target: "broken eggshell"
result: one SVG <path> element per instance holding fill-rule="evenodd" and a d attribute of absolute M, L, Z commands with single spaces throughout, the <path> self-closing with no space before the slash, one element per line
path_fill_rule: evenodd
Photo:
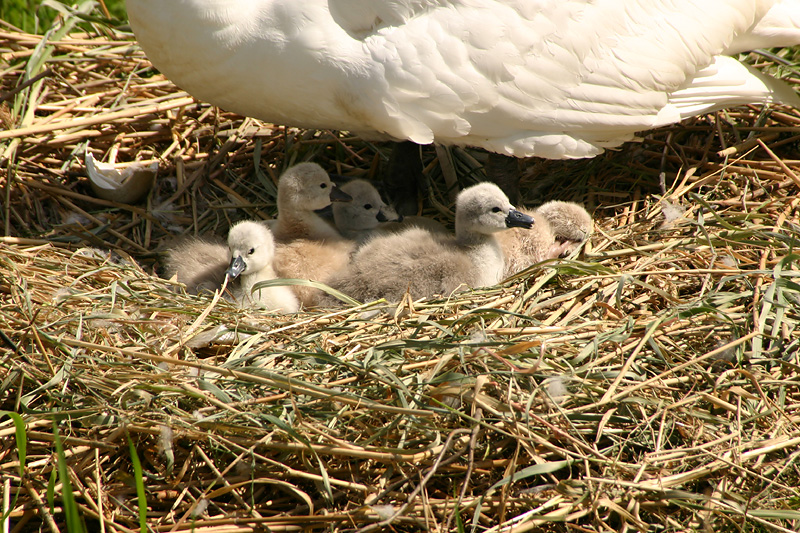
<path fill-rule="evenodd" d="M 131 204 L 136 202 L 148 194 L 153 185 L 158 168 L 158 161 L 146 166 L 139 163 L 134 163 L 124 168 L 117 169 L 115 164 L 96 161 L 91 153 L 87 152 L 85 158 L 85 163 L 90 183 L 94 192 L 99 198 L 120 203 Z"/>

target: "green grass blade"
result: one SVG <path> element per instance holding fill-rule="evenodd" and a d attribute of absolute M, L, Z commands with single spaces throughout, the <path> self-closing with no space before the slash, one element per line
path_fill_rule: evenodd
<path fill-rule="evenodd" d="M 127 433 L 127 438 L 129 446 L 130 455 L 134 470 L 134 475 L 138 500 L 138 509 L 140 528 L 141 533 L 147 533 L 147 501 L 143 481 L 143 474 L 142 467 L 132 440 Z"/>
<path fill-rule="evenodd" d="M 512 474 L 513 475 L 503 478 L 497 482 L 488 489 L 487 494 L 488 495 L 501 486 L 533 476 L 551 473 L 561 469 L 572 463 L 572 461 L 566 460 L 562 460 L 560 461 L 556 461 L 532 465 Z"/>
<path fill-rule="evenodd" d="M 328 286 L 323 283 L 311 280 L 288 278 L 278 278 L 267 280 L 254 284 L 253 291 L 268 287 L 294 285 L 299 286 L 307 286 L 321 290 L 349 305 L 354 306 L 362 305 L 361 303 L 339 291 Z"/>
<path fill-rule="evenodd" d="M 24 475 L 25 464 L 27 455 L 27 436 L 25 423 L 21 416 L 17 413 L 6 411 L 0 411 L 0 416 L 8 415 L 14 423 L 15 427 L 15 433 L 16 445 L 20 464 L 19 468 L 20 478 Z"/>
<path fill-rule="evenodd" d="M 58 421 L 53 419 L 53 432 L 56 449 L 58 474 L 62 485 L 62 500 L 66 517 L 67 529 L 70 533 L 79 533 L 84 531 L 83 523 L 80 516 L 74 497 L 68 471 L 67 462 L 63 446 L 58 429 Z"/>
<path fill-rule="evenodd" d="M 15 427 L 15 437 L 16 445 L 19 461 L 19 473 L 21 480 L 24 476 L 26 459 L 27 457 L 27 436 L 25 423 L 21 416 L 17 413 L 6 411 L 0 411 L 0 416 L 6 415 L 10 417 L 14 423 Z M 21 482 L 15 494 L 13 502 L 10 506 L 7 512 L 2 515 L 0 522 L 5 522 L 12 509 L 16 508 L 16 504 L 21 487 Z"/>
<path fill-rule="evenodd" d="M 48 482 L 46 495 L 50 513 L 52 515 L 55 511 L 55 486 L 57 482 L 58 476 L 58 470 L 55 468 L 51 470 L 51 474 Z"/>

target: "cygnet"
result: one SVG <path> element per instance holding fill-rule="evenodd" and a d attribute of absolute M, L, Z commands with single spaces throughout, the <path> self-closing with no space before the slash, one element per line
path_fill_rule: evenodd
<path fill-rule="evenodd" d="M 505 259 L 505 266 L 503 277 L 506 278 L 524 270 L 532 265 L 553 257 L 555 253 L 557 257 L 560 252 L 555 250 L 555 239 L 548 219 L 532 210 L 522 208 L 519 210 L 535 219 L 534 227 L 530 230 L 515 228 L 496 236 L 503 250 Z"/>
<path fill-rule="evenodd" d="M 269 229 L 261 223 L 252 221 L 243 221 L 234 225 L 229 231 L 228 242 L 231 260 L 226 274 L 232 279 L 240 278 L 241 286 L 236 295 L 237 301 L 243 306 L 258 306 L 289 313 L 296 312 L 299 308 L 299 301 L 288 286 L 278 286 L 252 289 L 257 283 L 278 277 L 273 266 L 275 247 L 273 236 Z"/>
<path fill-rule="evenodd" d="M 324 283 L 349 260 L 349 256 L 354 246 L 353 242 L 342 237 L 338 231 L 315 212 L 334 203 L 351 201 L 351 197 L 334 185 L 327 173 L 318 165 L 313 163 L 302 163 L 290 168 L 281 176 L 278 186 L 278 216 L 272 227 L 276 242 L 274 265 L 277 275 L 282 278 L 305 279 Z M 305 307 L 316 305 L 322 292 L 312 287 L 292 284 L 291 290 Z"/>
<path fill-rule="evenodd" d="M 340 189 L 353 199 L 349 202 L 337 202 L 332 205 L 333 216 L 334 222 L 341 235 L 349 239 L 360 242 L 365 240 L 375 232 L 381 224 L 399 219 L 397 213 L 383 201 L 378 191 L 369 181 L 361 179 L 355 179 L 340 186 Z"/>
<path fill-rule="evenodd" d="M 413 227 L 418 227 L 431 231 L 446 234 L 450 233 L 448 229 L 438 221 L 422 216 L 399 216 L 394 208 L 385 204 L 376 188 L 368 180 L 354 180 L 341 186 L 341 190 L 353 197 L 352 202 L 341 202 L 333 204 L 333 214 L 336 227 L 343 236 L 358 242 L 363 242 L 375 234 L 391 232 L 397 233 Z"/>
<path fill-rule="evenodd" d="M 220 238 L 208 237 L 189 237 L 179 242 L 168 250 L 165 262 L 165 278 L 176 277 L 177 281 L 184 284 L 188 293 L 195 294 L 204 291 L 213 292 L 221 287 L 225 279 L 225 273 L 230 261 L 229 251 L 225 241 Z"/>
<path fill-rule="evenodd" d="M 286 170 L 279 179 L 277 200 L 278 214 L 274 223 L 268 224 L 277 243 L 289 242 L 295 239 L 333 239 L 340 238 L 339 232 L 314 211 L 328 207 L 332 202 L 351 201 L 350 196 L 340 190 L 331 180 L 327 172 L 316 163 L 300 163 Z"/>
<path fill-rule="evenodd" d="M 569 241 L 576 245 L 582 243 L 592 234 L 594 225 L 590 214 L 581 205 L 572 202 L 558 201 L 550 201 L 537 208 L 535 211 L 548 219 L 556 240 L 560 242 Z"/>
<path fill-rule="evenodd" d="M 363 245 L 354 255 L 348 267 L 330 281 L 331 286 L 359 300 L 368 301 L 383 298 L 397 302 L 407 290 L 413 298 L 428 297 L 438 294 L 447 296 L 459 288 L 489 286 L 500 281 L 504 268 L 503 252 L 494 234 L 512 227 L 532 228 L 534 219 L 514 209 L 499 187 L 490 183 L 482 183 L 463 190 L 456 200 L 456 236 L 441 235 L 419 228 L 412 228 L 397 234 L 376 236 Z"/>
<path fill-rule="evenodd" d="M 321 241 L 310 239 L 296 239 L 291 242 L 277 245 L 274 267 L 278 275 L 282 278 L 304 279 L 329 284 L 334 274 L 345 268 L 349 262 L 351 254 L 357 245 L 355 241 L 340 238 Z M 302 285 L 292 285 L 292 290 L 304 307 L 312 307 L 320 304 L 324 293 L 314 287 Z"/>
<path fill-rule="evenodd" d="M 515 229 L 498 235 L 506 259 L 504 277 L 509 277 L 539 262 L 560 257 L 569 253 L 590 235 L 593 227 L 591 217 L 582 206 L 574 203 L 559 201 L 550 201 L 534 210 L 520 209 L 535 219 L 534 229 L 530 231 Z"/>

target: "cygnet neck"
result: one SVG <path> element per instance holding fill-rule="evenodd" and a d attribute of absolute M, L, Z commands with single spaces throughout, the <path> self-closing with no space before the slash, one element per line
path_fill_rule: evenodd
<path fill-rule="evenodd" d="M 480 279 L 476 281 L 475 286 L 489 286 L 498 283 L 501 279 L 505 264 L 503 251 L 498 241 L 493 234 L 484 234 L 473 231 L 457 230 L 456 235 L 456 242 L 464 251 L 475 266 L 475 272 L 480 274 Z"/>
<path fill-rule="evenodd" d="M 280 241 L 284 241 L 292 239 L 336 239 L 340 237 L 337 231 L 314 212 L 305 210 L 283 210 L 287 212 L 279 212 L 274 230 L 275 238 Z"/>
<path fill-rule="evenodd" d="M 269 265 L 259 270 L 251 272 L 247 271 L 242 274 L 240 278 L 241 282 L 241 286 L 243 293 L 246 298 L 258 299 L 252 293 L 252 287 L 260 281 L 277 277 L 272 266 Z"/>
<path fill-rule="evenodd" d="M 460 246 L 469 247 L 480 246 L 494 240 L 493 236 L 489 234 L 485 234 L 462 228 L 457 224 L 455 232 L 456 241 Z"/>

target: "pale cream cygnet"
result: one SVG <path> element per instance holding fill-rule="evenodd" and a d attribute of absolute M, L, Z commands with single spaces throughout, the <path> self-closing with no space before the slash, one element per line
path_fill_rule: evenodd
<path fill-rule="evenodd" d="M 504 271 L 504 258 L 502 250 L 495 236 L 499 232 L 514 227 L 530 228 L 534 222 L 532 218 L 516 210 L 499 187 L 491 183 L 482 183 L 463 190 L 456 200 L 456 236 L 441 235 L 419 228 L 412 228 L 396 234 L 376 236 L 364 244 L 354 255 L 348 267 L 330 281 L 331 286 L 358 300 L 369 301 L 381 298 L 397 302 L 407 290 L 413 298 L 448 295 L 460 288 L 488 286 L 499 282 Z"/>
<path fill-rule="evenodd" d="M 324 282 L 347 262 L 354 243 L 344 238 L 335 228 L 315 212 L 334 203 L 349 202 L 351 197 L 336 187 L 322 167 L 314 163 L 301 163 L 286 170 L 279 180 L 278 189 L 278 215 L 276 220 L 263 224 L 272 229 L 276 243 L 275 255 L 273 265 L 278 276 L 282 278 L 301 279 Z M 291 289 L 302 305 L 308 307 L 316 304 L 321 293 L 317 288 L 292 284 Z"/>
<path fill-rule="evenodd" d="M 538 207 L 535 211 L 548 219 L 555 238 L 558 242 L 570 241 L 576 245 L 582 243 L 592 234 L 594 226 L 592 218 L 585 208 L 576 203 L 561 201 L 550 201 Z"/>
<path fill-rule="evenodd" d="M 268 225 L 272 231 L 276 242 L 282 243 L 297 239 L 333 239 L 340 238 L 339 232 L 314 211 L 330 206 L 332 202 L 351 201 L 350 196 L 340 190 L 333 182 L 326 171 L 319 164 L 306 162 L 298 164 L 286 170 L 279 179 L 277 202 L 278 212 L 277 219 Z"/>
<path fill-rule="evenodd" d="M 277 245 L 274 267 L 279 277 L 284 278 L 309 280 L 328 284 L 334 275 L 346 267 L 349 262 L 351 254 L 358 244 L 354 241 L 341 238 L 321 241 L 310 239 L 297 239 L 287 243 Z M 320 304 L 324 293 L 316 288 L 304 285 L 292 285 L 292 290 L 304 307 L 312 307 Z"/>
<path fill-rule="evenodd" d="M 503 277 L 505 278 L 524 270 L 532 265 L 551 258 L 554 253 L 555 239 L 548 219 L 532 210 L 522 208 L 519 210 L 532 217 L 535 221 L 534 227 L 530 230 L 515 228 L 496 236 L 503 250 L 505 258 L 505 266 Z"/>
<path fill-rule="evenodd" d="M 275 247 L 273 236 L 269 229 L 261 223 L 252 221 L 242 221 L 231 227 L 228 237 L 228 244 L 231 260 L 226 274 L 232 279 L 240 278 L 242 286 L 235 292 L 237 301 L 241 306 L 259 306 L 271 310 L 276 310 L 288 313 L 296 312 L 299 308 L 299 301 L 289 287 L 281 286 L 254 288 L 257 283 L 278 277 L 273 266 Z"/>
<path fill-rule="evenodd" d="M 529 231 L 516 229 L 497 235 L 506 257 L 504 277 L 509 277 L 539 262 L 560 257 L 569 253 L 582 243 L 592 233 L 593 223 L 591 217 L 585 209 L 576 203 L 559 201 L 550 201 L 534 210 L 520 209 L 535 219 L 534 229 Z"/>

